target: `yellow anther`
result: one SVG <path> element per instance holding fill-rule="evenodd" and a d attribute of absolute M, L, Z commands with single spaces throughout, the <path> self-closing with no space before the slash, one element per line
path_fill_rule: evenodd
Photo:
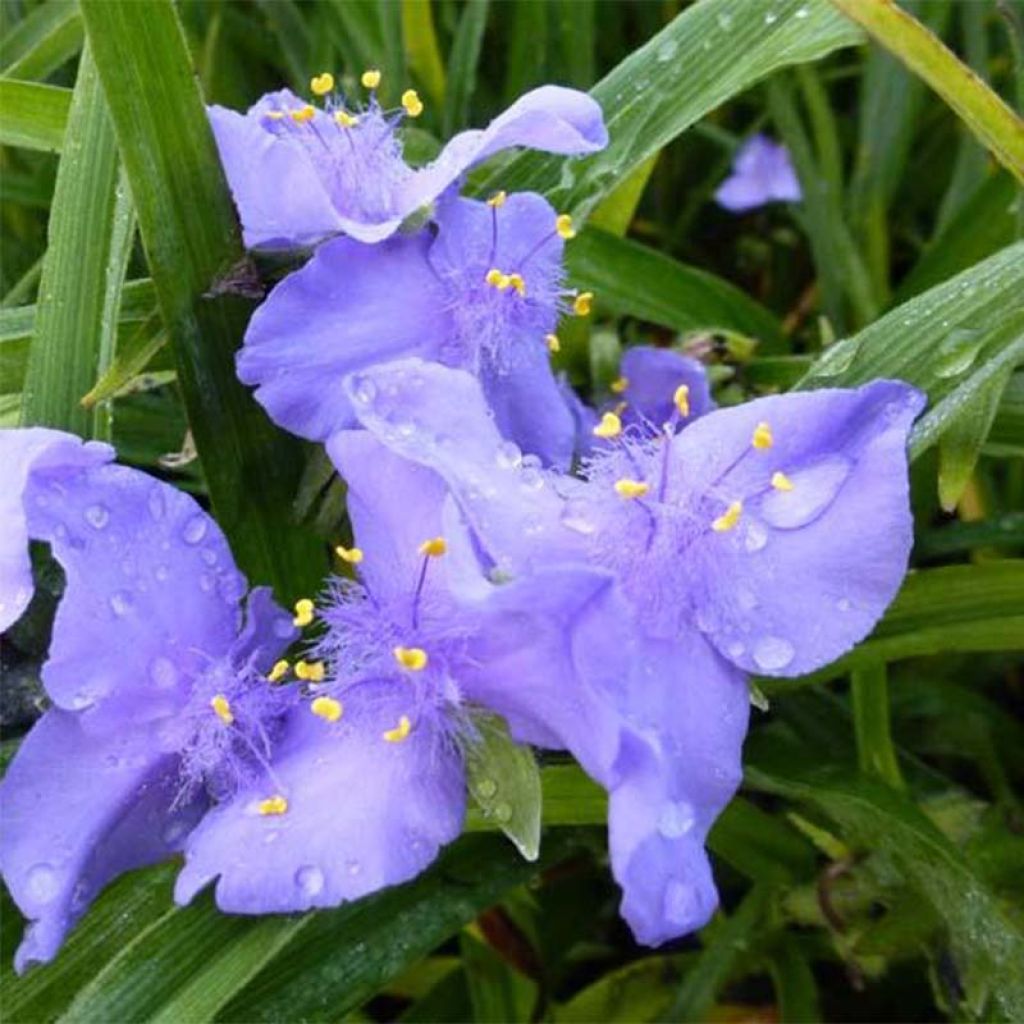
<path fill-rule="evenodd" d="M 264 116 L 268 119 L 277 121 L 282 120 L 285 116 L 284 112 L 277 110 L 272 110 L 267 112 Z"/>
<path fill-rule="evenodd" d="M 362 550 L 358 547 L 346 548 L 341 545 L 335 546 L 335 553 L 339 559 L 349 564 L 358 564 L 362 562 L 364 557 Z"/>
<path fill-rule="evenodd" d="M 340 701 L 327 696 L 320 696 L 312 701 L 310 708 L 313 714 L 331 723 L 338 721 L 342 717 L 343 711 L 343 707 Z"/>
<path fill-rule="evenodd" d="M 423 649 L 414 647 L 410 648 L 396 646 L 393 650 L 394 657 L 401 667 L 410 671 L 422 671 L 428 663 L 428 655 Z"/>
<path fill-rule="evenodd" d="M 550 353 L 554 354 L 559 352 L 561 349 L 561 345 L 560 340 L 557 335 L 553 333 L 550 333 L 545 336 L 545 343 Z"/>
<path fill-rule="evenodd" d="M 610 391 L 616 394 L 623 394 L 629 386 L 629 379 L 621 375 L 609 384 Z"/>
<path fill-rule="evenodd" d="M 311 121 L 315 114 L 315 108 L 308 104 L 298 109 L 291 111 L 290 117 L 297 123 L 305 123 Z"/>
<path fill-rule="evenodd" d="M 605 412 L 599 423 L 594 427 L 592 432 L 594 436 L 607 439 L 613 438 L 619 435 L 622 431 L 622 424 L 618 415 L 613 412 Z"/>
<path fill-rule="evenodd" d="M 648 493 L 650 489 L 650 485 L 646 482 L 634 480 L 629 478 L 621 478 L 615 482 L 614 489 L 619 496 L 625 499 L 636 499 L 642 497 Z"/>
<path fill-rule="evenodd" d="M 424 106 L 417 92 L 412 89 L 408 89 L 401 95 L 401 104 L 409 117 L 417 117 L 423 112 Z"/>
<path fill-rule="evenodd" d="M 420 554 L 429 557 L 440 557 L 446 554 L 447 550 L 447 541 L 442 537 L 438 536 L 424 541 L 420 546 L 418 550 Z"/>
<path fill-rule="evenodd" d="M 505 280 L 505 276 L 501 271 L 496 268 L 491 268 L 487 273 L 485 277 L 485 282 L 489 285 L 495 287 L 500 287 L 502 281 Z"/>
<path fill-rule="evenodd" d="M 343 110 L 337 110 L 334 114 L 334 119 L 337 124 L 344 128 L 350 128 L 356 126 L 359 121 L 358 116 L 353 115 Z"/>
<path fill-rule="evenodd" d="M 592 306 L 593 292 L 586 291 L 578 294 L 573 303 L 573 309 L 575 314 L 579 316 L 586 316 L 590 314 Z"/>
<path fill-rule="evenodd" d="M 501 190 L 492 195 L 487 201 L 488 205 L 493 208 L 499 208 L 504 205 L 507 199 L 507 193 L 503 190 Z"/>
<path fill-rule="evenodd" d="M 738 501 L 734 501 L 728 507 L 726 511 L 712 522 L 712 529 L 716 532 L 725 532 L 734 528 L 737 524 L 740 518 L 742 511 L 742 502 Z"/>
<path fill-rule="evenodd" d="M 325 669 L 322 662 L 308 662 L 301 660 L 296 663 L 294 669 L 296 677 L 301 680 L 314 683 L 322 682 L 325 676 Z"/>
<path fill-rule="evenodd" d="M 681 384 L 676 389 L 673 396 L 673 402 L 680 416 L 685 417 L 690 416 L 689 387 L 685 384 Z"/>
<path fill-rule="evenodd" d="M 361 83 L 364 88 L 371 89 L 375 89 L 379 86 L 381 79 L 381 72 L 377 69 L 368 69 L 361 74 Z"/>
<path fill-rule="evenodd" d="M 288 800 L 282 795 L 277 794 L 259 802 L 257 806 L 258 813 L 263 816 L 281 815 L 287 812 L 288 808 Z"/>
<path fill-rule="evenodd" d="M 752 444 L 755 449 L 767 449 L 773 446 L 773 436 L 769 424 L 765 422 L 760 422 L 756 427 L 752 436 Z"/>
<path fill-rule="evenodd" d="M 786 492 L 791 491 L 795 488 L 790 478 L 780 471 L 776 471 L 771 478 L 771 484 L 774 489 Z"/>
<path fill-rule="evenodd" d="M 558 235 L 565 240 L 569 240 L 575 237 L 576 233 L 572 225 L 572 219 L 570 214 L 561 214 L 556 217 L 555 228 Z"/>
<path fill-rule="evenodd" d="M 323 96 L 328 94 L 333 91 L 335 83 L 334 76 L 329 72 L 324 72 L 319 75 L 312 78 L 310 82 L 311 91 L 318 96 Z"/>
<path fill-rule="evenodd" d="M 210 705 L 217 717 L 226 725 L 231 725 L 234 721 L 234 716 L 231 710 L 229 702 L 225 696 L 221 694 L 216 694 L 210 701 Z"/>
<path fill-rule="evenodd" d="M 513 273 L 507 277 L 508 285 L 510 286 L 522 297 L 524 297 L 526 293 L 525 281 L 521 275 L 517 273 Z"/>
<path fill-rule="evenodd" d="M 294 607 L 295 613 L 293 620 L 293 625 L 300 628 L 308 625 L 313 621 L 315 608 L 313 601 L 305 598 L 296 602 Z"/>
<path fill-rule="evenodd" d="M 281 659 L 276 662 L 267 676 L 269 682 L 274 683 L 283 678 L 290 668 L 290 663 L 285 659 Z"/>
<path fill-rule="evenodd" d="M 382 735 L 384 740 L 391 743 L 395 743 L 403 741 L 407 738 L 411 730 L 411 722 L 407 716 L 403 715 L 399 718 L 398 726 L 385 731 Z"/>

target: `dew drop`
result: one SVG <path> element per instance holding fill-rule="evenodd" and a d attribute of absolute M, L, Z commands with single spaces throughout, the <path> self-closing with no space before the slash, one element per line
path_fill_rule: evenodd
<path fill-rule="evenodd" d="M 783 669 L 792 662 L 796 652 L 793 645 L 784 639 L 767 635 L 756 642 L 753 652 L 753 658 L 761 670 L 768 672 L 778 671 Z"/>
<path fill-rule="evenodd" d="M 104 759 L 104 763 L 108 768 L 115 769 L 120 766 L 121 762 L 120 758 L 114 754 L 107 754 Z"/>
<path fill-rule="evenodd" d="M 477 793 L 483 799 L 490 799 L 494 797 L 498 789 L 497 783 L 493 779 L 485 777 L 478 780 L 476 787 Z"/>
<path fill-rule="evenodd" d="M 984 344 L 985 339 L 977 329 L 963 328 L 952 331 L 939 347 L 935 369 L 935 374 L 942 379 L 948 379 L 962 375 L 974 364 Z"/>
<path fill-rule="evenodd" d="M 732 15 L 725 12 L 723 12 L 718 15 L 717 20 L 719 27 L 723 32 L 727 32 L 731 29 L 733 21 Z"/>
<path fill-rule="evenodd" d="M 215 585 L 215 579 L 211 573 L 201 573 L 198 579 L 200 589 L 207 593 L 212 591 Z"/>
<path fill-rule="evenodd" d="M 693 920 L 698 907 L 698 903 L 695 891 L 692 887 L 677 879 L 672 879 L 666 887 L 663 903 L 664 917 L 673 924 L 682 927 L 689 925 Z"/>
<path fill-rule="evenodd" d="M 206 534 L 207 530 L 207 521 L 204 515 L 195 515 L 185 525 L 182 531 L 182 537 L 185 542 L 190 545 L 198 544 Z"/>
<path fill-rule="evenodd" d="M 127 591 L 123 590 L 118 590 L 109 599 L 109 606 L 116 617 L 124 617 L 132 608 L 134 604 L 134 600 L 131 594 Z"/>
<path fill-rule="evenodd" d="M 377 396 L 377 388 L 371 378 L 363 376 L 356 381 L 353 391 L 353 395 L 356 401 L 361 404 L 366 405 L 370 404 Z"/>
<path fill-rule="evenodd" d="M 806 7 L 800 7 L 795 13 L 794 17 L 801 20 L 806 19 L 810 14 L 810 10 Z"/>
<path fill-rule="evenodd" d="M 836 609 L 842 612 L 847 612 L 852 608 L 852 604 L 849 598 L 843 597 L 836 602 Z"/>
<path fill-rule="evenodd" d="M 794 488 L 790 491 L 770 491 L 761 500 L 761 515 L 771 525 L 780 529 L 794 529 L 807 525 L 820 517 L 832 503 L 852 471 L 852 462 L 844 456 L 836 454 L 825 458 L 816 464 L 791 473 L 790 478 Z"/>
<path fill-rule="evenodd" d="M 162 564 L 157 566 L 153 573 L 158 582 L 165 582 L 169 577 L 169 568 L 165 565 Z"/>
<path fill-rule="evenodd" d="M 764 15 L 764 23 L 769 26 L 775 23 L 778 19 L 778 15 L 774 12 L 768 12 Z"/>
<path fill-rule="evenodd" d="M 755 520 L 751 519 L 747 524 L 744 536 L 744 545 L 747 552 L 752 553 L 759 551 L 765 547 L 768 538 L 767 533 L 763 526 Z"/>
<path fill-rule="evenodd" d="M 362 866 L 360 862 L 356 860 L 348 860 L 345 865 L 347 873 L 352 877 L 358 876 L 362 871 Z"/>
<path fill-rule="evenodd" d="M 98 503 L 89 506 L 85 509 L 84 516 L 87 522 L 96 530 L 101 530 L 105 528 L 109 521 L 110 516 L 109 511 L 103 504 Z"/>
<path fill-rule="evenodd" d="M 745 648 L 744 644 L 738 641 L 733 641 L 727 648 L 727 653 L 731 659 L 739 659 L 745 652 Z"/>
<path fill-rule="evenodd" d="M 522 454 L 520 448 L 514 442 L 508 441 L 503 441 L 497 448 L 495 459 L 499 467 L 508 470 L 519 468 L 522 464 Z"/>
<path fill-rule="evenodd" d="M 60 886 L 58 875 L 53 866 L 47 863 L 38 863 L 30 868 L 26 877 L 26 881 L 29 897 L 36 902 L 42 904 L 51 902 L 57 896 Z"/>
<path fill-rule="evenodd" d="M 512 817 L 512 809 L 511 805 L 505 802 L 501 802 L 494 807 L 493 814 L 495 819 L 500 823 L 508 823 Z"/>
<path fill-rule="evenodd" d="M 306 865 L 299 868 L 295 874 L 295 882 L 299 889 L 308 896 L 313 897 L 320 893 L 324 889 L 325 881 L 323 872 L 317 867 L 310 865 Z"/>
<path fill-rule="evenodd" d="M 151 517 L 157 521 L 161 520 L 165 513 L 165 504 L 164 497 L 159 488 L 154 488 L 150 493 L 148 499 L 148 506 Z"/>
<path fill-rule="evenodd" d="M 169 847 L 173 847 L 184 837 L 188 830 L 188 823 L 180 818 L 170 820 L 163 830 L 162 835 L 163 842 Z"/>
<path fill-rule="evenodd" d="M 673 59 L 676 54 L 679 46 L 675 40 L 670 39 L 660 46 L 656 52 L 656 61 L 660 63 L 665 63 Z"/>
<path fill-rule="evenodd" d="M 693 807 L 687 801 L 667 801 L 661 810 L 658 821 L 658 830 L 663 837 L 671 839 L 679 838 L 687 834 L 692 828 L 695 823 L 695 815 Z"/>
<path fill-rule="evenodd" d="M 737 602 L 742 610 L 750 611 L 756 608 L 758 604 L 757 595 L 750 589 L 741 585 L 736 592 Z"/>
<path fill-rule="evenodd" d="M 586 536 L 596 533 L 596 525 L 590 517 L 590 509 L 587 503 L 579 499 L 572 499 L 564 505 L 560 519 L 562 525 L 573 531 Z"/>
<path fill-rule="evenodd" d="M 207 547 L 202 549 L 201 553 L 201 557 L 204 563 L 208 566 L 213 566 L 216 564 L 218 557 L 217 553 L 213 548 Z"/>
<path fill-rule="evenodd" d="M 814 371 L 814 375 L 821 378 L 825 378 L 837 376 L 849 368 L 858 352 L 860 341 L 853 339 L 845 339 L 828 347 L 820 359 Z"/>
<path fill-rule="evenodd" d="M 178 680 L 178 673 L 174 664 L 168 658 L 160 656 L 154 659 L 150 666 L 149 671 L 151 681 L 158 689 L 165 690 L 173 688 Z"/>

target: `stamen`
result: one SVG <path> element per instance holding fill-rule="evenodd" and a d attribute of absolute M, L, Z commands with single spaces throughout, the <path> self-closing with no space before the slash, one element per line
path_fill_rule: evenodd
<path fill-rule="evenodd" d="M 489 285 L 497 288 L 501 288 L 501 284 L 505 279 L 505 275 L 501 271 L 496 268 L 491 268 L 487 273 L 485 277 L 485 282 Z"/>
<path fill-rule="evenodd" d="M 619 416 L 612 412 L 605 412 L 598 425 L 594 427 L 592 432 L 594 436 L 607 439 L 613 438 L 619 435 L 622 431 L 622 424 Z"/>
<path fill-rule="evenodd" d="M 337 110 L 334 114 L 334 120 L 340 127 L 347 128 L 355 127 L 359 122 L 358 116 L 352 115 L 343 110 Z"/>
<path fill-rule="evenodd" d="M 306 123 L 312 120 L 315 114 L 315 108 L 308 104 L 296 110 L 291 111 L 290 116 L 297 123 Z"/>
<path fill-rule="evenodd" d="M 752 436 L 752 444 L 755 449 L 767 449 L 772 447 L 773 443 L 773 435 L 769 424 L 765 422 L 761 422 L 756 427 Z"/>
<path fill-rule="evenodd" d="M 586 291 L 578 294 L 574 300 L 573 305 L 573 312 L 580 317 L 590 315 L 592 306 L 593 292 Z"/>
<path fill-rule="evenodd" d="M 676 389 L 673 396 L 673 401 L 678 412 L 681 417 L 687 417 L 690 415 L 689 388 L 687 384 L 681 384 Z"/>
<path fill-rule="evenodd" d="M 423 111 L 424 107 L 422 102 L 416 91 L 412 89 L 408 89 L 401 95 L 401 103 L 408 116 L 414 118 L 419 116 Z"/>
<path fill-rule="evenodd" d="M 507 277 L 508 285 L 512 287 L 521 297 L 525 297 L 526 291 L 525 281 L 521 275 L 517 273 L 513 273 Z"/>
<path fill-rule="evenodd" d="M 313 700 L 310 706 L 312 713 L 330 723 L 336 722 L 342 717 L 343 709 L 341 702 L 333 698 L 326 696 L 320 696 Z"/>
<path fill-rule="evenodd" d="M 487 200 L 487 205 L 493 208 L 499 208 L 504 205 L 507 199 L 507 194 L 504 190 L 500 190 L 493 195 Z"/>
<path fill-rule="evenodd" d="M 310 624 L 314 618 L 315 607 L 312 600 L 303 598 L 297 601 L 294 607 L 295 615 L 293 619 L 293 623 L 295 627 L 301 628 Z"/>
<path fill-rule="evenodd" d="M 409 719 L 406 715 L 401 715 L 398 724 L 395 728 L 385 731 L 382 735 L 384 740 L 391 743 L 395 743 L 403 741 L 407 738 L 411 730 L 411 723 Z"/>
<path fill-rule="evenodd" d="M 363 561 L 364 555 L 361 549 L 357 547 L 347 548 L 338 544 L 335 548 L 335 553 L 339 559 L 349 564 L 358 564 Z"/>
<path fill-rule="evenodd" d="M 325 676 L 325 670 L 323 662 L 308 662 L 301 660 L 295 664 L 294 671 L 297 678 L 304 681 L 315 683 L 322 682 Z"/>
<path fill-rule="evenodd" d="M 368 69 L 361 74 L 361 83 L 364 88 L 369 89 L 375 89 L 379 86 L 381 79 L 381 72 L 377 69 Z"/>
<path fill-rule="evenodd" d="M 616 394 L 622 394 L 629 388 L 629 379 L 623 376 L 620 376 L 609 384 L 610 391 Z"/>
<path fill-rule="evenodd" d="M 562 239 L 571 240 L 576 236 L 576 232 L 573 227 L 571 215 L 567 214 L 562 214 L 556 217 L 555 228 L 556 232 Z"/>
<path fill-rule="evenodd" d="M 425 541 L 419 547 L 418 552 L 427 557 L 440 557 L 447 553 L 447 545 L 446 540 L 439 536 Z"/>
<path fill-rule="evenodd" d="M 225 696 L 221 694 L 217 694 L 210 700 L 210 704 L 214 712 L 221 721 L 226 725 L 231 725 L 234 721 L 234 716 L 231 710 L 229 702 Z"/>
<path fill-rule="evenodd" d="M 323 96 L 328 94 L 333 91 L 335 82 L 334 77 L 331 73 L 326 71 L 312 78 L 310 82 L 311 91 L 318 96 Z"/>
<path fill-rule="evenodd" d="M 281 659 L 276 662 L 267 676 L 268 682 L 275 683 L 285 676 L 291 666 L 287 659 Z"/>
<path fill-rule="evenodd" d="M 393 654 L 399 666 L 410 671 L 422 671 L 428 663 L 428 655 L 423 649 L 414 647 L 408 648 L 397 645 L 393 650 Z"/>
<path fill-rule="evenodd" d="M 733 501 L 728 507 L 726 511 L 712 522 L 712 529 L 716 532 L 725 532 L 734 528 L 737 524 L 740 518 L 743 506 L 741 501 Z"/>
<path fill-rule="evenodd" d="M 553 354 L 559 352 L 561 348 L 560 340 L 557 335 L 553 333 L 550 333 L 545 336 L 545 342 L 549 351 Z"/>
<path fill-rule="evenodd" d="M 282 795 L 276 794 L 268 798 L 260 801 L 257 807 L 258 813 L 263 816 L 282 815 L 288 811 L 288 800 Z"/>
<path fill-rule="evenodd" d="M 636 499 L 644 496 L 650 491 L 650 485 L 643 481 L 639 481 L 628 478 L 621 478 L 615 482 L 614 487 L 617 494 L 621 497 L 628 500 Z"/>
<path fill-rule="evenodd" d="M 781 471 L 776 471 L 771 478 L 771 485 L 774 489 L 785 492 L 794 490 L 794 485 L 790 479 Z"/>

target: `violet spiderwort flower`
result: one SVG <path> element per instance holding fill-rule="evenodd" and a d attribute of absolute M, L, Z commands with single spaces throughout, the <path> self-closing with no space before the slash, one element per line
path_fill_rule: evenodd
<path fill-rule="evenodd" d="M 527 450 L 556 465 L 567 465 L 572 455 L 575 425 L 550 368 L 550 336 L 566 303 L 561 285 L 564 242 L 572 228 L 539 194 L 498 195 L 488 202 L 449 196 L 438 207 L 436 231 L 399 236 L 373 246 L 344 237 L 322 244 L 307 264 L 278 284 L 252 317 L 237 363 L 240 380 L 257 388 L 256 397 L 276 423 L 303 437 L 319 441 L 357 423 L 341 385 L 346 375 L 361 367 L 407 355 L 417 355 L 470 370 L 479 376 L 503 431 Z"/>
<path fill-rule="evenodd" d="M 14 959 L 17 969 L 53 958 L 67 933 L 105 884 L 121 873 L 180 852 L 210 799 L 224 798 L 241 783 L 259 779 L 269 797 L 276 787 L 268 765 L 277 726 L 295 691 L 271 686 L 263 676 L 296 632 L 264 588 L 252 591 L 242 616 L 246 585 L 216 524 L 188 495 L 139 471 L 111 464 L 113 449 L 48 429 L 0 431 L 0 609 L 0 627 L 7 627 L 24 609 L 32 590 L 27 539 L 47 541 L 67 578 L 42 679 L 53 706 L 29 732 L 1 784 L 4 826 L 0 838 L 0 870 L 17 905 L 32 922 Z"/>
<path fill-rule="evenodd" d="M 326 89 L 323 110 L 301 100 L 287 89 L 265 95 L 244 115 L 218 106 L 210 107 L 209 114 L 221 158 L 242 223 L 247 248 L 291 248 L 311 245 L 340 232 L 370 244 L 388 238 L 411 213 L 435 200 L 468 169 L 504 149 L 520 146 L 566 155 L 581 155 L 601 150 L 608 142 L 600 106 L 584 92 L 547 85 L 524 94 L 484 130 L 466 130 L 451 139 L 434 162 L 418 170 L 406 165 L 396 130 L 405 116 L 417 116 L 423 106 L 411 89 L 403 95 L 403 109 L 390 112 L 381 108 L 376 95 L 379 72 L 362 76 L 371 89 L 367 104 L 353 107 L 342 93 L 333 91 L 333 77 Z"/>
<path fill-rule="evenodd" d="M 802 197 L 802 191 L 785 146 L 775 142 L 763 135 L 757 134 L 748 139 L 739 149 L 734 160 L 732 171 L 715 193 L 715 199 L 720 206 L 732 212 L 743 212 L 776 201 L 798 202 Z"/>
<path fill-rule="evenodd" d="M 895 594 L 906 568 L 912 537 L 905 450 L 908 429 L 923 405 L 923 395 L 899 381 L 879 381 L 857 388 L 775 396 L 707 414 L 683 431 L 642 440 L 624 431 L 617 446 L 596 453 L 581 479 L 523 468 L 517 453 L 501 437 L 474 378 L 458 371 L 408 360 L 363 371 L 346 384 L 362 424 L 394 451 L 441 474 L 457 499 L 475 550 L 506 577 L 526 578 L 539 567 L 592 564 L 613 572 L 631 608 L 630 670 L 618 680 L 618 709 L 640 733 L 610 790 L 610 844 L 614 872 L 624 891 L 623 912 L 640 941 L 657 944 L 706 922 L 717 901 L 702 844 L 707 831 L 737 785 L 748 700 L 742 672 L 792 676 L 815 669 L 842 654 L 867 634 Z"/>
<path fill-rule="evenodd" d="M 288 803 L 284 815 L 270 820 L 251 813 L 261 789 L 242 790 L 208 814 L 191 837 L 175 897 L 183 903 L 216 877 L 216 901 L 223 910 L 252 913 L 334 906 L 415 876 L 460 832 L 466 803 L 462 745 L 473 736 L 468 709 L 481 706 L 506 715 L 522 739 L 544 743 L 565 732 L 587 738 L 590 771 L 610 775 L 619 751 L 619 719 L 592 687 L 611 685 L 623 665 L 615 645 L 620 611 L 608 573 L 574 566 L 499 586 L 488 581 L 472 563 L 453 559 L 443 535 L 458 512 L 435 473 L 398 458 L 364 430 L 336 434 L 327 448 L 348 483 L 348 508 L 359 548 L 340 551 L 359 571 L 360 581 L 335 579 L 321 614 L 324 630 L 314 653 L 327 666 L 325 679 L 314 687 L 308 703 L 291 711 L 273 764 Z"/>

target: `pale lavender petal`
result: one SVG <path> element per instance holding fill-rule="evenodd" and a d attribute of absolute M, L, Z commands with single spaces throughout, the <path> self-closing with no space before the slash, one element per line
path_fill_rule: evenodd
<path fill-rule="evenodd" d="M 52 960 L 67 933 L 106 884 L 122 873 L 166 858 L 177 852 L 204 808 L 202 803 L 190 802 L 171 810 L 177 793 L 177 759 L 163 752 L 153 734 L 142 728 L 101 735 L 83 730 L 76 715 L 52 709 L 36 724 L 21 745 L 1 784 L 4 829 L 0 830 L 0 871 L 19 909 L 31 921 L 14 961 L 19 973 L 33 963 Z"/>
<path fill-rule="evenodd" d="M 658 428 L 671 421 L 676 413 L 674 397 L 678 388 L 685 385 L 688 389 L 689 414 L 684 417 L 675 417 L 686 426 L 715 407 L 710 392 L 710 386 L 705 368 L 697 360 L 669 349 L 646 346 L 628 348 L 621 361 L 621 375 L 628 383 L 621 397 L 627 404 L 622 414 L 623 424 L 636 422 Z"/>
<path fill-rule="evenodd" d="M 786 147 L 773 141 L 762 135 L 754 135 L 741 146 L 735 158 L 732 173 L 723 183 L 715 194 L 716 201 L 731 212 L 741 212 L 761 206 L 773 201 L 799 201 L 802 197 L 799 182 L 793 169 Z"/>
<path fill-rule="evenodd" d="M 244 624 L 228 653 L 229 662 L 236 666 L 250 665 L 260 674 L 264 674 L 273 666 L 282 651 L 297 638 L 299 632 L 293 623 L 293 617 L 285 612 L 274 599 L 272 590 L 268 587 L 256 587 L 249 593 L 246 603 Z"/>
<path fill-rule="evenodd" d="M 435 858 L 440 847 L 455 838 L 461 829 L 465 804 L 462 762 L 454 744 L 435 721 L 417 720 L 404 742 L 387 742 L 383 737 L 410 708 L 409 684 L 403 680 L 369 680 L 362 688 L 367 698 L 346 694 L 344 715 L 330 724 L 303 707 L 293 712 L 273 765 L 280 792 L 288 801 L 285 814 L 259 814 L 258 804 L 273 795 L 270 783 L 244 790 L 209 813 L 187 842 L 186 863 L 176 884 L 175 897 L 179 903 L 188 903 L 201 888 L 216 879 L 216 902 L 222 910 L 238 913 L 293 912 L 315 907 L 332 907 L 416 876 Z"/>

